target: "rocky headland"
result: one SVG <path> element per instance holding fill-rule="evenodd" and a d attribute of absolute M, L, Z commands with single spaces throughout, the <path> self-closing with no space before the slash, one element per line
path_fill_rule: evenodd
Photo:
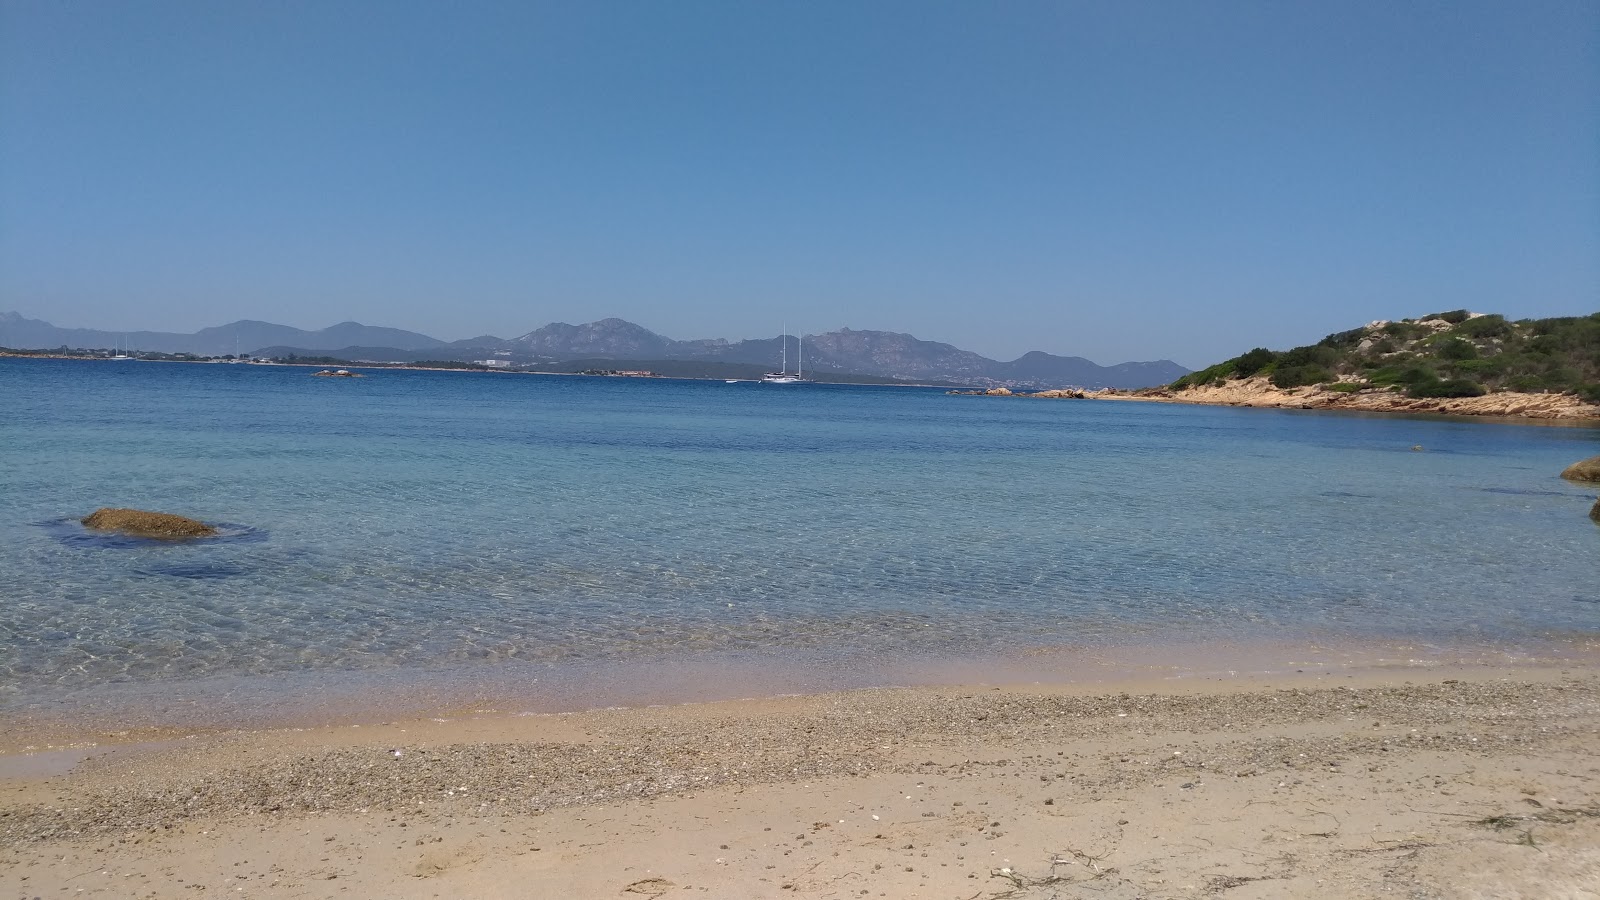
<path fill-rule="evenodd" d="M 1349 389 L 1342 386 L 1311 385 L 1289 388 L 1275 387 L 1265 375 L 1179 389 L 1153 388 L 1134 391 L 1111 389 L 1092 391 L 1071 389 L 1019 392 L 1003 388 L 946 392 L 950 395 L 1060 399 L 1118 400 L 1266 408 L 1404 413 L 1425 413 L 1552 420 L 1600 419 L 1600 406 L 1570 394 L 1547 393 L 1501 392 L 1472 397 L 1448 398 L 1412 398 L 1397 390 L 1378 388 Z"/>
<path fill-rule="evenodd" d="M 1544 419 L 1600 419 L 1600 315 L 1512 321 L 1500 315 L 1456 310 L 1396 321 L 1376 321 L 1352 330 L 1330 334 L 1317 343 L 1280 351 L 1259 347 L 1174 381 L 1165 388 L 1133 391 L 1132 399 L 1259 407 L 1446 414 Z"/>

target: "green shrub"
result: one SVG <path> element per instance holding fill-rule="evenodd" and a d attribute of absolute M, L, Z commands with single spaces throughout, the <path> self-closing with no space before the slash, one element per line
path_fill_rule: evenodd
<path fill-rule="evenodd" d="M 1471 314 L 1469 310 L 1462 309 L 1452 311 L 1430 314 L 1422 317 L 1422 320 L 1439 319 L 1453 325 L 1459 324 L 1468 320 Z"/>
<path fill-rule="evenodd" d="M 1355 393 L 1370 387 L 1369 384 L 1361 382 L 1333 382 L 1320 385 L 1323 389 L 1334 392 L 1345 393 Z"/>
<path fill-rule="evenodd" d="M 1359 328 L 1327 335 L 1317 345 L 1335 349 L 1344 349 L 1356 346 L 1365 338 L 1367 333 L 1365 328 Z"/>
<path fill-rule="evenodd" d="M 1403 367 L 1398 374 L 1397 382 L 1404 385 L 1411 386 L 1428 383 L 1439 380 L 1435 372 L 1431 367 L 1419 363 Z"/>
<path fill-rule="evenodd" d="M 1470 374 L 1482 377 L 1488 377 L 1502 374 L 1504 367 L 1504 361 L 1499 358 L 1484 359 L 1480 358 L 1458 360 L 1454 362 L 1449 367 L 1458 374 Z"/>
<path fill-rule="evenodd" d="M 1503 316 L 1496 314 L 1490 314 L 1469 319 L 1459 324 L 1452 330 L 1455 334 L 1472 339 L 1481 339 L 1501 338 L 1511 333 L 1513 329 L 1511 325 Z"/>
<path fill-rule="evenodd" d="M 1332 381 L 1335 377 L 1332 371 L 1324 367 L 1316 365 L 1304 365 L 1285 367 L 1281 360 L 1270 376 L 1271 383 L 1276 387 L 1284 389 Z"/>
<path fill-rule="evenodd" d="M 1278 355 L 1275 364 L 1275 369 L 1298 368 L 1307 366 L 1332 367 L 1339 361 L 1340 354 L 1333 348 L 1321 345 L 1309 345 L 1294 348 Z"/>
<path fill-rule="evenodd" d="M 1249 377 L 1274 364 L 1278 357 L 1276 353 L 1268 349 L 1258 347 L 1232 360 L 1237 377 Z"/>
<path fill-rule="evenodd" d="M 1391 322 L 1383 326 L 1382 330 L 1385 335 L 1403 341 L 1411 341 L 1430 333 L 1429 329 L 1409 321 Z"/>
<path fill-rule="evenodd" d="M 1391 365 L 1385 365 L 1367 373 L 1367 379 L 1371 384 L 1385 386 L 1401 384 L 1402 367 Z"/>
<path fill-rule="evenodd" d="M 1450 336 L 1441 341 L 1436 345 L 1438 355 L 1444 359 L 1460 361 L 1477 359 L 1480 355 L 1476 347 L 1471 343 L 1458 337 Z"/>
<path fill-rule="evenodd" d="M 1173 390 L 1181 390 L 1191 387 L 1197 387 L 1215 383 L 1220 383 L 1233 376 L 1234 372 L 1234 361 L 1230 360 L 1181 377 L 1168 386 Z"/>
<path fill-rule="evenodd" d="M 1437 380 L 1411 385 L 1407 392 L 1408 396 L 1415 398 L 1453 398 L 1482 396 L 1488 392 L 1483 385 L 1462 379 L 1450 379 L 1448 380 Z"/>

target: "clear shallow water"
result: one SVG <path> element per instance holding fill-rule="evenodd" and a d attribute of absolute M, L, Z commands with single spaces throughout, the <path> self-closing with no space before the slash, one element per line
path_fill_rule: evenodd
<path fill-rule="evenodd" d="M 316 379 L 306 368 L 0 359 L 0 708 L 207 680 L 263 690 L 390 678 L 423 685 L 432 673 L 500 678 L 529 664 L 600 664 L 724 654 L 844 665 L 868 655 L 935 658 L 1048 646 L 1210 638 L 1233 641 L 1313 635 L 1519 644 L 1600 630 L 1600 531 L 1585 516 L 1595 492 L 1555 477 L 1569 462 L 1600 452 L 1600 430 L 1460 421 L 1121 403 L 963 398 L 927 390 L 384 371 L 363 379 Z M 93 538 L 74 522 L 98 506 L 140 506 L 230 524 L 226 539 L 176 545 Z"/>

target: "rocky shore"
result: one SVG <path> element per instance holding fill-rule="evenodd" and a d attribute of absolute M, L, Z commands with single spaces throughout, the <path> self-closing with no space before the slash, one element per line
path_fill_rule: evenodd
<path fill-rule="evenodd" d="M 1569 394 L 1498 392 L 1477 397 L 1430 399 L 1412 399 L 1399 392 L 1383 390 L 1341 391 L 1318 386 L 1282 389 L 1273 386 L 1266 377 L 1255 377 L 1173 391 L 1162 387 L 1136 391 L 1111 391 L 1089 392 L 1088 397 L 1104 399 L 1292 409 L 1325 409 L 1373 412 L 1438 413 L 1460 415 L 1562 420 L 1600 419 L 1600 407 Z"/>
<path fill-rule="evenodd" d="M 1481 897 L 1582 896 L 1600 884 L 1600 792 L 1594 735 L 1600 724 L 1600 675 L 1575 662 L 1555 668 L 1308 674 L 1250 681 L 1089 692 L 1044 687 L 893 690 L 530 717 L 491 713 L 335 729 L 295 729 L 201 737 L 94 758 L 67 775 L 0 778 L 0 881 L 13 895 L 317 897 L 586 896 L 1070 898 L 1201 897 Z"/>

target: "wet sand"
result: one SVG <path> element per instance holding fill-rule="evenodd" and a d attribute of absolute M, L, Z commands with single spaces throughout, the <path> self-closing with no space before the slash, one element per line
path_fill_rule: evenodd
<path fill-rule="evenodd" d="M 489 708 L 415 720 L 195 734 L 154 742 L 0 756 L 0 896 L 205 897 L 1014 897 L 1600 897 L 1600 667 L 1585 659 L 1538 663 L 1366 667 L 1176 678 L 1156 673 L 1113 681 L 893 689 L 533 715 Z"/>

